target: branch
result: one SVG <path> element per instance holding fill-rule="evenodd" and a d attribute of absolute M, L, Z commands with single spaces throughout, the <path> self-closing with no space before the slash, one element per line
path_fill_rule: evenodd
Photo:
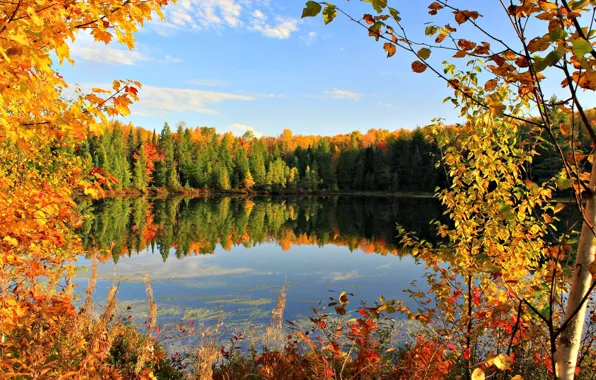
<path fill-rule="evenodd" d="M 119 6 L 109 11 L 109 13 L 98 18 L 98 19 L 74 26 L 74 28 L 85 28 L 90 25 L 98 22 L 106 18 L 107 16 L 116 12 L 130 3 L 131 0 L 127 0 Z"/>
<path fill-rule="evenodd" d="M 16 6 L 12 14 L 8 20 L 0 30 L 0 34 L 4 32 L 7 28 L 9 23 L 12 22 L 16 14 L 17 13 L 22 2 L 23 1 L 19 1 Z"/>

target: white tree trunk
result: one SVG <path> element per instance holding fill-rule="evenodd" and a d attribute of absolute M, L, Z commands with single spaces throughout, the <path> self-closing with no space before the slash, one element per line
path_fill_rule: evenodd
<path fill-rule="evenodd" d="M 557 365 L 557 376 L 563 380 L 570 380 L 574 379 L 577 360 L 580 347 L 587 308 L 587 301 L 579 308 L 580 303 L 592 284 L 592 276 L 588 267 L 595 259 L 596 245 L 594 241 L 595 237 L 589 225 L 584 221 L 579 241 L 576 260 L 565 316 L 565 320 L 569 319 L 574 312 L 579 309 L 577 313 L 560 336 L 555 357 Z M 596 227 L 596 212 L 595 197 L 593 193 L 587 199 L 585 211 L 585 217 Z M 589 188 L 595 191 L 596 187 L 596 161 L 592 168 Z"/>

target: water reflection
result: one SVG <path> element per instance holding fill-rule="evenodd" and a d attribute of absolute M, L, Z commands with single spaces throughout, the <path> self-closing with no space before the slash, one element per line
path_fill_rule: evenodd
<path fill-rule="evenodd" d="M 358 299 L 370 303 L 382 294 L 389 298 L 403 299 L 403 290 L 422 277 L 425 269 L 397 245 L 396 222 L 426 239 L 432 239 L 434 232 L 429 222 L 441 214 L 436 200 L 423 198 L 333 197 L 258 198 L 224 197 L 220 198 L 114 199 L 80 205 L 93 213 L 81 230 L 81 237 L 89 251 L 99 247 L 102 251 L 96 300 L 104 297 L 114 277 L 121 283 L 119 297 L 125 305 L 130 305 L 141 320 L 146 311 L 143 275 L 149 273 L 158 307 L 160 323 L 172 323 L 183 318 L 214 322 L 217 309 L 227 322 L 245 326 L 266 323 L 284 282 L 288 285 L 285 319 L 297 319 L 309 313 L 310 306 L 338 295 L 330 292 L 346 290 L 355 293 L 353 308 L 358 307 Z M 82 274 L 78 281 L 84 286 L 87 276 Z"/>
<path fill-rule="evenodd" d="M 213 254 L 218 244 L 227 251 L 237 244 L 248 248 L 266 242 L 276 242 L 285 252 L 295 245 L 314 245 L 323 246 L 329 244 L 345 246 L 351 250 L 360 249 L 368 253 L 397 253 L 396 222 L 425 239 L 434 239 L 434 229 L 428 222 L 441 214 L 437 200 L 426 198 L 370 197 L 332 197 L 258 198 L 172 198 L 148 200 L 144 198 L 129 198 L 111 199 L 82 205 L 83 209 L 91 210 L 93 217 L 87 220 L 80 233 L 87 248 L 100 248 L 107 252 L 116 263 L 123 256 L 149 249 L 160 254 L 165 262 L 172 254 L 179 259 L 194 254 Z"/>

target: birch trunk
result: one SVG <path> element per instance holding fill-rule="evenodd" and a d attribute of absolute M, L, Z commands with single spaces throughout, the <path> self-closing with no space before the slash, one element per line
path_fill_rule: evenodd
<path fill-rule="evenodd" d="M 580 306 L 581 301 L 591 286 L 592 276 L 589 270 L 589 266 L 595 259 L 596 245 L 594 241 L 595 237 L 589 225 L 584 220 L 578 246 L 576 261 L 565 315 L 565 320 L 569 319 L 575 311 L 579 310 L 561 334 L 559 340 L 556 354 L 557 372 L 558 378 L 565 380 L 570 380 L 574 379 L 577 360 L 580 347 L 587 308 L 587 302 Z M 589 195 L 586 201 L 585 216 L 592 224 L 596 226 L 596 210 L 594 193 Z M 593 192 L 596 187 L 596 161 L 592 167 L 589 187 Z"/>

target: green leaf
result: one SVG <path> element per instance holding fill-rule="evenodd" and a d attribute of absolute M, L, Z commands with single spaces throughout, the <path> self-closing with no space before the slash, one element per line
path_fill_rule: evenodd
<path fill-rule="evenodd" d="M 334 5 L 329 5 L 323 10 L 323 14 L 324 24 L 328 24 L 333 21 L 333 20 L 337 15 L 336 6 Z"/>
<path fill-rule="evenodd" d="M 396 9 L 389 7 L 389 9 L 391 16 L 396 20 L 394 21 L 399 22 L 401 21 L 401 17 L 399 15 L 400 13 Z"/>
<path fill-rule="evenodd" d="M 579 38 L 573 41 L 573 50 L 579 59 L 580 58 L 584 57 L 584 56 L 592 51 L 592 45 L 587 41 L 582 38 Z"/>
<path fill-rule="evenodd" d="M 417 53 L 419 57 L 425 60 L 427 60 L 430 56 L 431 52 L 430 49 L 426 48 L 421 48 Z"/>
<path fill-rule="evenodd" d="M 548 66 L 552 66 L 556 64 L 563 56 L 565 52 L 558 50 L 554 50 L 549 53 L 545 58 L 547 62 Z"/>
<path fill-rule="evenodd" d="M 382 22 L 378 21 L 369 27 L 369 31 L 376 32 L 380 30 L 385 24 Z"/>
<path fill-rule="evenodd" d="M 567 36 L 568 34 L 564 29 L 556 27 L 553 31 L 549 33 L 550 41 L 555 42 L 561 40 Z"/>
<path fill-rule="evenodd" d="M 546 57 L 542 58 L 539 56 L 533 56 L 534 62 L 533 66 L 536 72 L 540 72 L 544 70 L 548 67 L 555 65 L 563 56 L 564 52 L 559 50 L 554 50 L 549 53 Z"/>
<path fill-rule="evenodd" d="M 428 25 L 425 29 L 425 34 L 426 36 L 430 36 L 434 35 L 437 31 L 438 29 L 436 26 L 432 25 Z"/>
<path fill-rule="evenodd" d="M 563 190 L 567 189 L 571 187 L 574 181 L 571 179 L 566 178 L 562 177 L 558 177 L 556 183 L 557 183 L 557 187 L 561 190 Z"/>
<path fill-rule="evenodd" d="M 378 13 L 380 13 L 384 10 L 383 9 L 387 7 L 387 0 L 360 0 L 363 2 L 367 2 L 372 3 L 372 6 L 374 10 Z"/>
<path fill-rule="evenodd" d="M 309 17 L 314 17 L 318 15 L 321 11 L 322 10 L 322 6 L 318 3 L 314 1 L 308 1 L 305 6 L 302 13 L 302 18 Z"/>
<path fill-rule="evenodd" d="M 504 203 L 499 203 L 498 208 L 499 213 L 507 219 L 510 220 L 514 218 L 514 214 L 512 212 L 511 206 Z"/>

